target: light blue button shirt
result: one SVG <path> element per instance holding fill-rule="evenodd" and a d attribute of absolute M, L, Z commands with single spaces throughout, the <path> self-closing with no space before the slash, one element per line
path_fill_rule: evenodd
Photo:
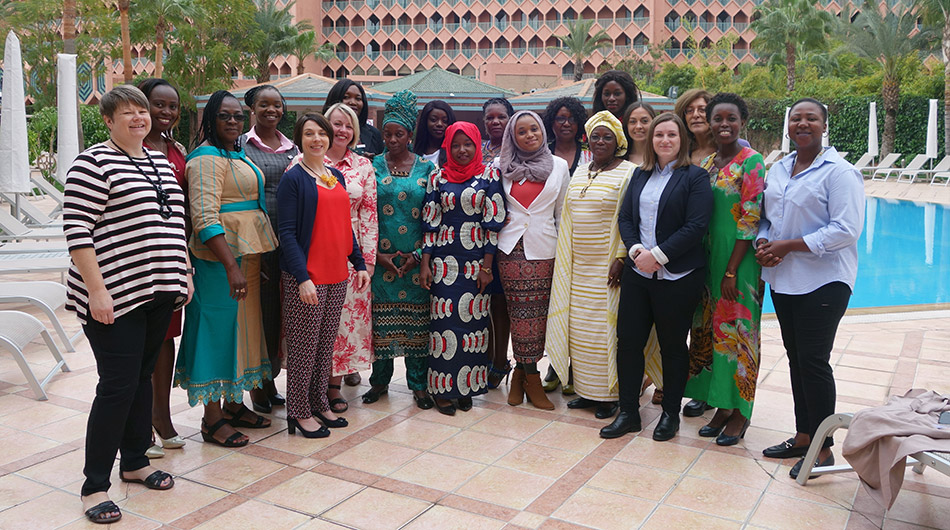
<path fill-rule="evenodd" d="M 846 283 L 853 291 L 857 270 L 857 242 L 864 225 L 865 201 L 862 175 L 855 167 L 842 158 L 833 147 L 827 147 L 809 167 L 792 178 L 791 173 L 797 158 L 797 152 L 790 154 L 772 166 L 767 175 L 762 215 L 757 239 L 782 240 L 802 238 L 811 252 L 790 251 L 778 266 L 762 268 L 762 277 L 776 293 L 795 295 L 810 293 L 822 286 L 836 281 Z"/>
<path fill-rule="evenodd" d="M 673 171 L 674 160 L 661 169 L 653 172 L 645 184 L 640 195 L 639 208 L 640 224 L 639 222 L 640 244 L 648 251 L 657 247 L 656 234 L 656 229 L 660 197 L 670 181 Z M 667 280 L 677 280 L 691 273 L 693 269 L 684 272 L 674 273 L 668 271 L 664 264 L 656 273 L 656 279 Z M 637 273 L 646 278 L 653 278 L 653 274 L 649 274 L 634 267 Z"/>

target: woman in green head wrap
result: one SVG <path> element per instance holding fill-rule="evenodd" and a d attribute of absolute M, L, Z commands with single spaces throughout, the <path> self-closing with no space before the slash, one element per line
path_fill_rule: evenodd
<path fill-rule="evenodd" d="M 405 357 L 407 386 L 412 390 L 417 406 L 424 410 L 434 405 L 426 390 L 426 373 L 428 368 L 430 304 L 429 293 L 420 287 L 418 266 L 422 244 L 422 226 L 420 220 L 427 184 L 437 167 L 409 150 L 409 143 L 415 129 L 417 112 L 415 95 L 408 91 L 397 92 L 386 104 L 382 127 L 384 153 L 373 160 L 377 187 L 377 207 L 379 234 L 377 265 L 372 278 L 373 303 L 372 308 L 374 363 L 370 379 L 371 389 L 362 397 L 363 403 L 372 403 L 388 392 L 388 386 L 393 374 L 395 357 Z"/>

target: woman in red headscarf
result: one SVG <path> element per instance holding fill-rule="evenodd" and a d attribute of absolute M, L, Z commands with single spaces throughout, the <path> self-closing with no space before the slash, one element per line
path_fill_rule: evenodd
<path fill-rule="evenodd" d="M 479 131 L 475 125 L 467 122 L 455 122 L 446 130 L 443 145 L 448 160 L 429 182 L 422 218 L 424 232 L 420 276 L 422 287 L 430 289 L 431 303 L 430 346 L 428 389 L 441 413 L 451 415 L 458 409 L 466 411 L 472 407 L 472 396 L 487 392 L 489 311 L 491 296 L 485 289 L 492 282 L 492 263 L 495 257 L 498 234 L 504 224 L 506 212 L 502 186 L 498 170 L 483 165 Z"/>

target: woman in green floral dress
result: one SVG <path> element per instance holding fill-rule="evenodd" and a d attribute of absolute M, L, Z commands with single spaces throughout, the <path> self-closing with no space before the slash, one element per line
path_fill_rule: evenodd
<path fill-rule="evenodd" d="M 744 434 L 751 418 L 760 358 L 760 330 L 763 286 L 760 278 L 761 268 L 754 259 L 753 241 L 757 234 L 764 189 L 764 161 L 759 153 L 738 143 L 740 130 L 748 118 L 746 103 L 736 94 L 722 93 L 712 97 L 707 106 L 707 118 L 718 146 L 717 152 L 703 160 L 702 166 L 709 172 L 714 196 L 714 209 L 705 243 L 708 261 L 705 293 L 695 315 L 690 344 L 690 376 L 685 395 L 719 408 L 711 421 L 699 431 L 700 436 L 716 438 L 716 444 L 724 446 L 735 445 Z"/>

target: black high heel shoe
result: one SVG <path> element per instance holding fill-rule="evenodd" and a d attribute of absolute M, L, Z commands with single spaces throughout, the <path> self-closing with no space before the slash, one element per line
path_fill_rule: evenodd
<path fill-rule="evenodd" d="M 443 406 L 439 404 L 438 399 L 433 399 L 436 409 L 442 414 L 450 416 L 454 416 L 457 410 L 455 405 L 450 401 L 448 405 Z"/>
<path fill-rule="evenodd" d="M 728 421 L 717 427 L 708 424 L 701 427 L 698 433 L 700 437 L 716 437 L 720 435 L 724 429 Z"/>
<path fill-rule="evenodd" d="M 719 434 L 715 441 L 716 444 L 720 446 L 730 446 L 738 444 L 739 439 L 743 438 L 747 430 L 750 425 L 750 419 L 746 419 L 746 420 L 738 436 L 725 435 L 725 433 Z M 726 426 L 724 424 L 723 428 Z"/>
<path fill-rule="evenodd" d="M 457 401 L 457 406 L 458 410 L 464 411 L 468 411 L 472 409 L 473 405 L 473 401 L 471 397 L 460 397 Z"/>
<path fill-rule="evenodd" d="M 326 427 L 333 428 L 340 428 L 347 427 L 348 423 L 346 419 L 342 417 L 332 420 L 327 419 L 324 415 L 319 412 L 313 411 L 312 414 L 323 423 Z"/>
<path fill-rule="evenodd" d="M 324 438 L 329 436 L 330 432 L 328 428 L 324 426 L 320 426 L 320 428 L 314 431 L 309 431 L 300 426 L 299 421 L 294 418 L 287 418 L 288 433 L 292 435 L 295 434 L 295 430 L 299 429 L 305 438 Z"/>

